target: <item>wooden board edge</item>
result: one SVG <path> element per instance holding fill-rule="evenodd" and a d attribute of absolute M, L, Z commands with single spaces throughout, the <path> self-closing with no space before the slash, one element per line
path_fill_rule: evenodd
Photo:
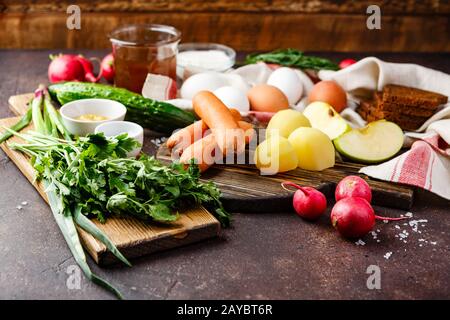
<path fill-rule="evenodd" d="M 180 231 L 179 236 L 167 234 L 167 235 L 160 237 L 151 241 L 142 241 L 139 246 L 138 250 L 131 246 L 119 248 L 120 251 L 129 259 L 133 259 L 153 253 L 167 250 L 169 247 L 173 248 L 177 247 L 177 248 L 181 247 L 208 239 L 218 237 L 221 231 L 220 223 L 216 222 L 202 225 L 201 228 L 199 227 L 189 230 Z M 94 259 L 98 265 L 102 266 L 113 265 L 119 263 L 118 259 L 109 251 L 103 250 L 96 254 L 96 258 Z M 177 243 L 171 246 L 175 242 Z"/>
<path fill-rule="evenodd" d="M 18 95 L 11 96 L 9 97 L 8 102 L 10 110 L 16 115 L 21 116 L 25 114 L 26 113 L 26 109 L 24 109 L 18 108 L 19 105 L 23 105 L 23 101 L 27 101 L 24 103 L 28 103 L 33 98 L 34 94 L 32 93 L 27 93 Z"/>
<path fill-rule="evenodd" d="M 149 254 L 166 250 L 169 248 L 181 247 L 204 240 L 217 237 L 220 235 L 220 223 L 209 223 L 211 224 L 202 225 L 201 230 L 199 227 L 186 232 L 180 232 L 180 237 L 169 235 L 160 237 L 151 241 L 144 241 L 140 243 L 139 252 L 132 247 L 119 249 L 127 258 L 132 259 Z M 101 266 L 113 265 L 119 263 L 116 257 L 109 251 L 103 250 L 105 251 L 97 252 L 96 259 L 97 264 Z M 177 244 L 173 245 L 174 241 Z"/>
<path fill-rule="evenodd" d="M 35 180 L 35 176 L 34 175 L 30 175 L 22 171 L 19 166 L 22 161 L 28 161 L 28 160 L 22 153 L 14 151 L 7 147 L 6 142 L 5 142 L 0 145 L 1 148 L 9 158 L 16 166 L 19 171 L 23 174 L 32 185 L 39 193 L 44 200 L 48 203 L 48 200 L 46 195 L 42 188 L 40 188 L 40 183 Z"/>

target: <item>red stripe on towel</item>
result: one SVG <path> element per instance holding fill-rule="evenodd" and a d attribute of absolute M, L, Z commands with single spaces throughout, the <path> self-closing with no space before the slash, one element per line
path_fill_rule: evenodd
<path fill-rule="evenodd" d="M 423 141 L 416 141 L 412 146 L 405 159 L 403 163 L 399 177 L 398 182 L 403 183 L 410 184 L 424 188 L 426 184 L 428 171 L 432 154 L 431 148 L 429 144 Z"/>

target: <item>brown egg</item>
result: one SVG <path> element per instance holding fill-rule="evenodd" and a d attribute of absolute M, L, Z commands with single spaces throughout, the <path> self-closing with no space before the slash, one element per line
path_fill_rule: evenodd
<path fill-rule="evenodd" d="M 250 89 L 247 94 L 248 99 L 250 103 L 250 107 L 252 111 L 269 112 L 276 112 L 285 109 L 289 109 L 289 103 L 287 98 L 283 92 L 279 89 L 274 86 L 269 85 L 265 84 L 259 84 Z"/>
<path fill-rule="evenodd" d="M 340 112 L 347 107 L 347 100 L 346 93 L 343 88 L 333 81 L 321 81 L 314 85 L 308 96 L 309 103 L 317 101 L 328 103 L 330 105 L 338 112 Z"/>

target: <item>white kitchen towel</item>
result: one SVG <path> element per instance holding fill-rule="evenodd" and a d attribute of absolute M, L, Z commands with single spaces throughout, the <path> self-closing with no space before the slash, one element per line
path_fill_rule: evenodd
<path fill-rule="evenodd" d="M 374 57 L 367 57 L 344 69 L 337 71 L 322 70 L 318 74 L 319 78 L 323 80 L 333 80 L 343 87 L 346 92 L 350 94 L 350 100 L 357 100 L 362 97 L 366 97 L 374 91 L 381 91 L 386 84 L 394 84 L 412 87 L 430 91 L 450 96 L 450 75 L 442 72 L 414 64 L 402 63 L 394 63 L 386 62 Z M 446 118 L 450 118 L 450 103 L 440 108 L 442 109 L 417 130 L 417 132 L 424 132 L 430 124 L 435 121 Z M 364 120 L 355 112 L 351 108 L 343 111 L 343 116 L 354 125 L 364 123 Z"/>

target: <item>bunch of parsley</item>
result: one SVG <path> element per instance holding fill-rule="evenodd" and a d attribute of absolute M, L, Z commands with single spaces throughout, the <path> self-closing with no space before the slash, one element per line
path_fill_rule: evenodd
<path fill-rule="evenodd" d="M 216 217 L 226 227 L 230 222 L 230 216 L 223 208 L 220 199 L 220 190 L 212 183 L 199 182 L 199 169 L 194 163 L 185 169 L 183 165 L 176 163 L 166 166 L 154 158 L 143 155 L 138 159 L 126 158 L 126 153 L 138 146 L 137 142 L 125 134 L 107 138 L 101 133 L 79 138 L 75 141 L 66 141 L 37 133 L 29 133 L 21 136 L 33 143 L 25 144 L 11 144 L 11 147 L 29 154 L 37 174 L 37 179 L 50 182 L 45 192 L 54 191 L 59 198 L 58 211 L 62 213 L 67 209 L 72 211 L 79 207 L 82 214 L 95 217 L 103 223 L 110 214 L 125 215 L 132 215 L 141 219 L 163 223 L 172 222 L 178 218 L 177 210 L 187 206 L 200 204 L 210 207 Z"/>
<path fill-rule="evenodd" d="M 172 222 L 178 218 L 177 210 L 187 206 L 202 204 L 212 207 L 215 215 L 224 226 L 229 225 L 230 220 L 219 199 L 221 191 L 212 183 L 204 183 L 199 181 L 199 171 L 196 165 L 192 165 L 186 170 L 183 165 L 175 163 L 169 166 L 164 165 L 154 158 L 143 155 L 138 159 L 126 158 L 127 152 L 135 148 L 137 143 L 125 134 L 107 138 L 102 133 L 79 138 L 72 143 L 53 141 L 53 146 L 44 152 L 33 157 L 33 165 L 36 170 L 38 179 L 45 179 L 51 182 L 47 190 L 55 191 L 61 199 L 61 211 L 66 207 L 73 209 L 77 206 L 81 206 L 81 212 L 86 215 L 95 216 L 99 221 L 104 222 L 109 214 L 126 215 L 132 215 L 144 220 L 162 222 Z M 34 150 L 35 146 L 21 146 L 30 150 Z"/>

